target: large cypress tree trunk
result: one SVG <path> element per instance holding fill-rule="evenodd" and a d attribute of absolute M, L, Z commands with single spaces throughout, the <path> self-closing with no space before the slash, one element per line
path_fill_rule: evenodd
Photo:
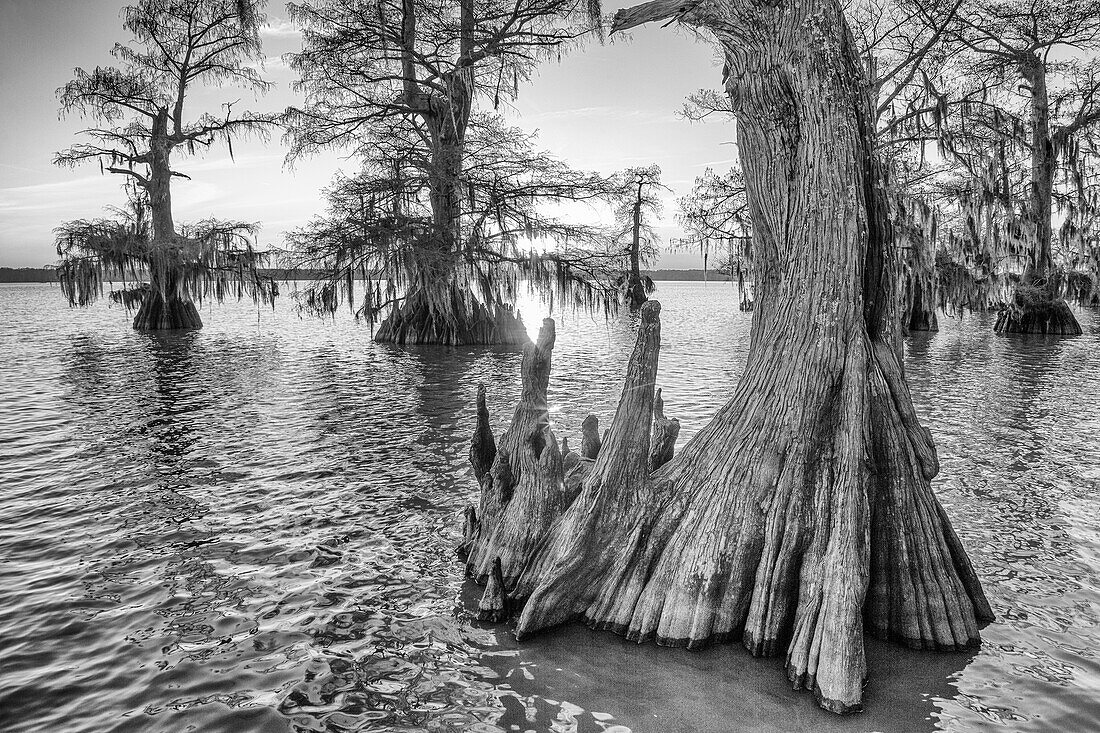
<path fill-rule="evenodd" d="M 659 338 L 658 304 L 647 303 L 618 411 L 601 450 L 577 497 L 535 546 L 510 591 L 524 604 L 515 629 L 519 637 L 576 618 L 640 641 L 695 648 L 711 642 L 740 639 L 754 655 L 784 655 L 791 682 L 814 691 L 823 707 L 840 713 L 860 708 L 865 673 L 864 630 L 917 648 L 960 649 L 979 643 L 979 625 L 993 617 L 973 569 L 929 483 L 939 469 L 931 435 L 917 421 L 900 362 L 900 309 L 893 245 L 875 183 L 870 114 L 855 47 L 836 0 L 768 4 L 658 0 L 617 14 L 616 29 L 671 17 L 713 29 L 725 49 L 729 91 L 739 120 L 739 147 L 753 222 L 756 303 L 746 369 L 729 402 L 671 461 L 650 474 L 647 461 Z M 477 538 L 479 558 L 495 556 L 494 527 L 483 525 Z"/>
<path fill-rule="evenodd" d="M 456 287 L 437 280 L 413 287 L 401 303 L 394 306 L 373 335 L 376 342 L 404 344 L 484 345 L 519 345 L 529 342 L 529 337 L 521 317 L 514 309 L 504 303 L 482 304 Z"/>
<path fill-rule="evenodd" d="M 195 304 L 179 286 L 178 259 L 174 252 L 181 244 L 174 228 L 170 185 L 172 176 L 170 164 L 171 144 L 168 133 L 168 110 L 161 107 L 153 121 L 150 140 L 149 179 L 144 185 L 148 195 L 151 214 L 153 250 L 147 263 L 151 272 L 151 284 L 134 319 L 133 327 L 138 330 L 200 329 L 203 325 Z"/>
<path fill-rule="evenodd" d="M 133 322 L 133 328 L 137 330 L 158 330 L 201 329 L 203 324 L 195 303 L 189 298 L 178 293 L 174 283 L 170 281 L 162 287 L 155 279 L 152 285 L 148 288 Z"/>
<path fill-rule="evenodd" d="M 1031 192 L 1029 209 L 1033 219 L 1035 240 L 1031 257 L 1007 307 L 1000 311 L 994 326 L 995 331 L 1010 333 L 1033 333 L 1057 335 L 1080 335 L 1082 330 L 1069 306 L 1061 296 L 1054 278 L 1052 250 L 1052 212 L 1053 202 L 1054 152 L 1050 131 L 1050 106 L 1045 64 L 1038 56 L 1031 53 L 1019 68 L 1031 92 Z"/>
<path fill-rule="evenodd" d="M 463 237 L 462 222 L 464 195 L 462 183 L 465 134 L 472 108 L 474 70 L 472 65 L 461 62 L 457 68 L 444 74 L 442 81 L 448 90 L 447 94 L 422 95 L 416 83 L 414 58 L 406 53 L 403 57 L 406 97 L 409 105 L 421 115 L 430 134 L 431 158 L 426 167 L 433 226 L 415 244 L 414 271 L 409 273 L 410 285 L 404 298 L 392 308 L 373 336 L 376 341 L 405 344 L 522 344 L 530 341 L 525 328 L 514 308 L 502 302 L 478 302 L 463 281 Z M 463 0 L 460 4 L 460 55 L 465 59 L 473 44 L 473 2 Z M 416 35 L 416 6 L 409 0 L 404 0 L 403 32 L 406 45 L 412 48 Z"/>

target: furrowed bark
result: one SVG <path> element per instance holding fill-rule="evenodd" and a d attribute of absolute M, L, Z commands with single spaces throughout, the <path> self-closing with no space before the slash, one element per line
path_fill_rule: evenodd
<path fill-rule="evenodd" d="M 657 389 L 654 400 L 653 419 L 653 427 L 649 460 L 649 468 L 651 472 L 656 470 L 673 458 L 675 441 L 678 437 L 681 425 L 677 419 L 669 419 L 665 417 L 663 409 L 664 405 L 661 389 Z"/>
<path fill-rule="evenodd" d="M 485 590 L 479 602 L 479 610 L 478 619 L 483 622 L 500 623 L 508 619 L 511 611 L 510 604 L 502 573 L 501 559 L 494 557 Z"/>
<path fill-rule="evenodd" d="M 691 648 L 738 638 L 755 655 L 785 655 L 788 676 L 796 686 L 812 690 L 823 707 L 839 713 L 860 709 L 866 669 L 863 629 L 920 648 L 953 649 L 978 643 L 978 627 L 993 617 L 972 566 L 929 484 L 939 469 L 931 436 L 916 419 L 900 362 L 901 298 L 897 291 L 897 257 L 877 179 L 869 103 L 855 46 L 836 0 L 767 4 L 656 0 L 617 14 L 614 29 L 672 17 L 713 30 L 725 49 L 728 91 L 739 119 L 739 147 L 753 225 L 755 310 L 746 368 L 729 402 L 671 461 L 649 474 L 650 430 L 659 344 L 659 305 L 647 303 L 616 417 L 578 496 L 531 551 L 513 585 L 515 598 L 526 601 L 515 628 L 519 637 L 577 618 L 636 640 Z"/>
<path fill-rule="evenodd" d="M 479 486 L 482 484 L 491 467 L 497 452 L 495 440 L 489 422 L 489 415 L 486 402 L 486 390 L 484 384 L 479 383 L 477 393 L 477 423 L 470 450 L 470 461 Z"/>
<path fill-rule="evenodd" d="M 463 532 L 463 539 L 455 549 L 456 554 L 463 560 L 467 560 L 469 556 L 470 550 L 477 538 L 479 530 L 479 523 L 476 510 L 473 506 L 467 506 L 464 511 Z"/>
<path fill-rule="evenodd" d="M 628 363 L 625 385 L 605 443 L 581 486 L 579 495 L 556 525 L 545 549 L 537 553 L 515 587 L 514 597 L 529 599 L 517 623 L 517 638 L 535 630 L 567 621 L 584 613 L 587 605 L 595 600 L 604 580 L 612 575 L 621 532 L 630 525 L 629 519 L 641 508 L 637 501 L 646 483 L 650 442 L 650 429 L 660 342 L 660 303 L 650 300 L 642 306 L 637 342 Z"/>

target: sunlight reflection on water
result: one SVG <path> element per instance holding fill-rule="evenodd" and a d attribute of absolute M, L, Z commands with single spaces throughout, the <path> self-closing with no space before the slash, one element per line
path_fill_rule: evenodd
<path fill-rule="evenodd" d="M 476 382 L 487 382 L 494 427 L 499 432 L 517 395 L 517 349 L 398 347 L 371 344 L 368 330 L 343 316 L 324 322 L 300 319 L 285 300 L 273 311 L 237 304 L 205 309 L 202 332 L 161 336 L 133 333 L 125 312 L 103 306 L 71 312 L 51 286 L 0 286 L 0 528 L 0 705 L 8 731 L 167 731 L 423 731 L 953 730 L 1090 730 L 1100 717 L 1100 535 L 1097 524 L 1100 463 L 1100 317 L 1082 312 L 1086 336 L 1073 339 L 997 337 L 987 317 L 941 318 L 943 332 L 910 337 L 906 365 L 917 409 L 937 439 L 943 469 L 936 486 L 983 579 L 1000 621 L 985 630 L 982 650 L 965 654 L 918 654 L 871 642 L 866 714 L 842 719 L 819 712 L 809 696 L 787 690 L 779 661 L 752 659 L 737 645 L 691 653 L 632 643 L 575 626 L 517 644 L 506 629 L 480 627 L 467 609 L 476 597 L 453 554 L 461 508 L 477 495 L 466 460 Z M 722 284 L 661 283 L 663 338 L 660 378 L 668 413 L 683 422 L 681 444 L 703 425 L 734 386 L 747 350 L 749 318 Z M 559 319 L 550 394 L 554 429 L 576 441 L 585 413 L 611 419 L 633 335 L 631 322 L 567 314 Z M 533 297 L 522 304 L 526 323 L 535 332 L 544 310 Z"/>

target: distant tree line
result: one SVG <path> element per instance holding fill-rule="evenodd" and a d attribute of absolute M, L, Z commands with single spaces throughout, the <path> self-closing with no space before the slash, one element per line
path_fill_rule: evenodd
<path fill-rule="evenodd" d="M 0 267 L 0 282 L 5 283 L 51 283 L 58 282 L 58 275 L 57 270 L 51 267 L 33 268 L 22 268 Z"/>

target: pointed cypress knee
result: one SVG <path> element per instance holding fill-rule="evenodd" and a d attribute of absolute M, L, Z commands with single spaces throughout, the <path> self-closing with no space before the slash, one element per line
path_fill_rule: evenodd
<path fill-rule="evenodd" d="M 590 414 L 584 420 L 582 424 L 582 438 L 580 450 L 581 457 L 592 460 L 596 459 L 600 451 L 602 443 L 599 430 L 599 421 L 596 415 Z"/>
<path fill-rule="evenodd" d="M 563 478 L 558 443 L 550 428 L 547 396 L 556 331 L 554 320 L 545 318 L 536 341 L 525 346 L 520 366 L 521 386 L 520 396 L 509 425 L 496 444 L 496 455 L 482 483 L 479 532 L 468 556 L 467 573 L 479 583 L 487 581 L 493 559 L 499 557 L 503 566 L 503 577 L 510 581 L 519 570 L 528 547 L 539 541 L 549 525 L 560 515 L 568 498 L 562 490 Z"/>
<path fill-rule="evenodd" d="M 649 464 L 650 472 L 655 471 L 673 458 L 674 448 L 680 429 L 680 422 L 676 419 L 668 419 L 664 414 L 663 408 L 664 406 L 661 389 L 657 389 L 654 399 L 654 413 Z"/>
<path fill-rule="evenodd" d="M 486 390 L 483 383 L 479 383 L 477 393 L 477 422 L 470 449 L 470 461 L 479 485 L 483 483 L 485 475 L 489 472 L 497 452 L 496 443 L 489 422 L 489 415 L 486 402 Z"/>
<path fill-rule="evenodd" d="M 458 556 L 464 560 L 468 557 L 471 548 L 476 540 L 478 531 L 478 521 L 476 509 L 472 505 L 468 505 L 464 511 L 463 539 L 460 544 L 456 547 L 455 551 Z"/>
<path fill-rule="evenodd" d="M 507 620 L 510 614 L 510 600 L 506 594 L 500 557 L 495 557 L 492 566 L 484 592 L 480 600 L 478 619 L 483 622 L 501 623 Z"/>
<path fill-rule="evenodd" d="M 568 438 L 563 436 L 561 443 L 561 452 L 563 460 L 572 452 L 568 444 Z"/>
<path fill-rule="evenodd" d="M 565 479 L 569 488 L 577 474 L 585 474 L 570 508 L 545 541 L 528 560 L 513 590 L 516 597 L 527 599 L 516 627 L 517 639 L 537 630 L 565 622 L 582 613 L 595 627 L 625 629 L 623 620 L 610 609 L 624 599 L 636 597 L 646 572 L 635 573 L 629 557 L 647 531 L 655 505 L 647 502 L 651 427 L 660 342 L 660 303 L 651 300 L 642 306 L 636 343 L 627 364 L 623 390 L 598 457 L 593 461 L 581 461 L 580 468 Z M 606 586 L 609 594 L 605 599 L 600 594 Z"/>

